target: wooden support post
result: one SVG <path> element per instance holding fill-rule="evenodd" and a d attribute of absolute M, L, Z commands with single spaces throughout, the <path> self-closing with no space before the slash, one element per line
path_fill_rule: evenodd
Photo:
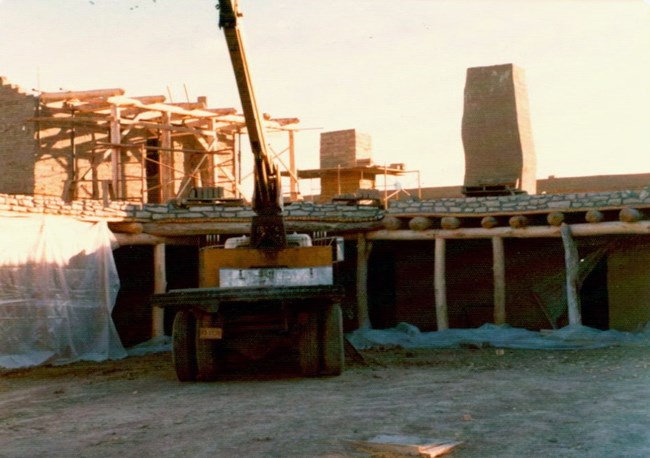
<path fill-rule="evenodd" d="M 505 268 L 504 249 L 503 238 L 499 237 L 492 237 L 493 257 L 493 267 L 494 289 L 494 323 L 498 325 L 506 324 L 506 301 L 505 278 Z"/>
<path fill-rule="evenodd" d="M 157 294 L 166 292 L 167 283 L 166 278 L 166 272 L 165 249 L 166 245 L 161 243 L 154 245 L 154 293 Z M 153 307 L 152 314 L 152 337 L 164 336 L 164 309 L 160 307 Z"/>
<path fill-rule="evenodd" d="M 357 259 L 356 286 L 357 292 L 356 296 L 357 302 L 357 316 L 359 329 L 367 329 L 371 328 L 370 318 L 369 317 L 367 284 L 368 274 L 368 261 L 372 246 L 372 242 L 367 241 L 365 234 L 359 233 L 357 237 Z"/>
<path fill-rule="evenodd" d="M 163 129 L 161 132 L 161 137 L 160 141 L 161 145 L 160 156 L 161 167 L 160 165 L 161 187 L 161 194 L 162 202 L 166 202 L 175 196 L 174 173 L 173 167 L 174 165 L 174 158 L 171 130 Z M 162 123 L 165 127 L 169 127 L 171 124 L 171 116 L 170 112 L 162 112 Z"/>
<path fill-rule="evenodd" d="M 565 253 L 566 281 L 568 312 L 569 325 L 578 325 L 582 324 L 580 299 L 579 292 L 580 288 L 579 273 L 579 267 L 580 261 L 578 251 L 574 240 L 572 236 L 571 229 L 565 222 L 560 227 Z"/>
<path fill-rule="evenodd" d="M 289 142 L 289 155 L 290 189 L 290 197 L 291 201 L 295 201 L 299 199 L 298 186 L 298 179 L 296 163 L 295 158 L 295 147 L 294 130 L 288 130 Z"/>
<path fill-rule="evenodd" d="M 111 147 L 111 161 L 112 177 L 111 181 L 113 192 L 117 194 L 117 198 L 122 197 L 120 191 L 119 183 L 120 175 L 120 162 L 121 148 L 115 145 L 121 144 L 120 108 L 115 105 L 111 105 L 110 135 Z"/>
<path fill-rule="evenodd" d="M 449 328 L 448 321 L 446 290 L 446 240 L 443 238 L 436 238 L 435 241 L 434 278 L 434 285 L 435 301 L 437 325 L 437 330 L 440 331 L 445 330 Z"/>

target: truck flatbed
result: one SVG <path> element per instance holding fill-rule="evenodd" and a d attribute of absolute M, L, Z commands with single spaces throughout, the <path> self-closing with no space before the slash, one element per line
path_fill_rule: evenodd
<path fill-rule="evenodd" d="M 306 306 L 312 303 L 314 307 L 323 302 L 338 302 L 343 298 L 344 292 L 340 285 L 313 285 L 309 286 L 267 287 L 196 288 L 175 289 L 168 292 L 152 296 L 151 302 L 153 306 L 177 309 L 192 308 L 197 308 L 209 313 L 217 313 L 221 306 L 226 304 L 247 303 L 289 302 L 293 304 L 304 302 Z"/>

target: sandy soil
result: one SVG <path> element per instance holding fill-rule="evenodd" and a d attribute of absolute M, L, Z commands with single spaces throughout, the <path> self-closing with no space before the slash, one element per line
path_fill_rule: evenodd
<path fill-rule="evenodd" d="M 233 373 L 214 383 L 177 383 L 169 354 L 158 354 L 99 364 L 91 363 L 0 372 L 0 457 L 60 456 L 99 457 L 223 457 L 258 456 L 281 457 L 368 457 L 348 441 L 364 440 L 381 433 L 410 435 L 464 441 L 449 457 L 650 457 L 650 348 L 614 348 L 598 350 L 561 351 L 527 351 L 480 349 L 410 351 L 391 349 L 364 351 L 365 363 L 353 362 L 341 377 L 306 379 L 293 375 L 295 369 L 287 360 L 233 369 Z"/>

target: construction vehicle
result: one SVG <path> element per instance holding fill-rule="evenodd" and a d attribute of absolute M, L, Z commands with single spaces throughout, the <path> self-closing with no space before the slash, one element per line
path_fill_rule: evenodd
<path fill-rule="evenodd" d="M 234 0 L 220 0 L 218 6 L 220 14 L 219 26 L 224 32 L 239 92 L 254 160 L 253 216 L 250 236 L 231 237 L 223 246 L 206 246 L 199 250 L 199 288 L 173 290 L 152 296 L 152 305 L 176 310 L 172 333 L 173 362 L 179 381 L 208 381 L 219 377 L 233 352 L 256 360 L 277 349 L 296 355 L 297 365 L 304 376 L 339 375 L 344 367 L 344 347 L 341 303 L 343 289 L 334 283 L 333 263 L 342 257 L 342 238 L 333 243 L 316 244 L 308 234 L 286 234 L 280 173 L 268 156 L 262 120 L 256 103 L 239 27 L 240 15 Z"/>

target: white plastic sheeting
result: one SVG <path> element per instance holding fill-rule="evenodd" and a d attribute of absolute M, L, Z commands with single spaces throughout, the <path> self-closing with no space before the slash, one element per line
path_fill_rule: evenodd
<path fill-rule="evenodd" d="M 360 329 L 346 335 L 349 342 L 356 348 L 361 350 L 376 347 L 395 346 L 403 348 L 458 348 L 462 346 L 529 349 L 565 349 L 598 348 L 622 345 L 650 346 L 650 325 L 639 332 L 633 333 L 610 330 L 604 331 L 580 325 L 572 325 L 559 329 L 540 332 L 517 328 L 487 324 L 475 329 L 451 329 L 435 332 L 422 332 L 415 326 L 401 322 L 396 328 L 382 330 Z"/>
<path fill-rule="evenodd" d="M 0 367 L 15 368 L 46 364 L 64 364 L 81 360 L 98 361 L 123 358 L 126 354 L 112 320 L 111 315 L 119 288 L 119 279 L 112 252 L 113 236 L 105 223 L 89 223 L 66 217 L 50 215 L 0 217 Z"/>

